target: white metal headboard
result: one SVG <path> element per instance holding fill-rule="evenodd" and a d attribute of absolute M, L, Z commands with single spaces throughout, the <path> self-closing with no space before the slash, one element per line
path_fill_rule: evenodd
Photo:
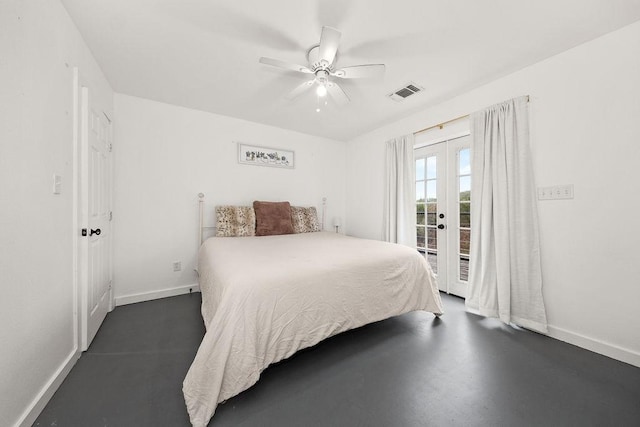
<path fill-rule="evenodd" d="M 216 228 L 215 226 L 204 226 L 204 197 L 205 197 L 204 193 L 198 193 L 199 225 L 199 244 L 198 248 L 201 246 L 204 240 L 204 236 L 205 230 L 212 230 Z"/>
<path fill-rule="evenodd" d="M 324 197 L 322 199 L 322 211 L 321 226 L 321 230 L 324 231 L 325 227 L 326 206 L 326 201 L 327 199 L 328 198 Z"/>

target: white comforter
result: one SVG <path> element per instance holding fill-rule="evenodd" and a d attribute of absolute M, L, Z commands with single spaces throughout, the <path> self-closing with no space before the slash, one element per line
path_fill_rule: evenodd
<path fill-rule="evenodd" d="M 236 395 L 256 383 L 262 371 L 271 364 L 284 359 L 301 349 L 312 346 L 332 335 L 370 323 L 415 310 L 425 310 L 438 314 L 443 312 L 437 286 L 432 272 L 425 259 L 416 250 L 396 244 L 354 238 L 327 232 L 279 236 L 224 238 L 210 238 L 202 245 L 199 255 L 200 285 L 203 299 L 202 312 L 207 331 L 183 384 L 183 391 L 191 422 L 195 426 L 205 426 L 214 414 L 217 404 Z"/>

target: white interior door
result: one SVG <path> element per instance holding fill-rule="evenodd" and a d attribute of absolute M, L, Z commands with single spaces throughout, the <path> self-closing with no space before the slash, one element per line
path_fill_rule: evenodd
<path fill-rule="evenodd" d="M 469 135 L 420 148 L 415 151 L 416 165 L 416 197 L 418 250 L 425 255 L 437 277 L 440 290 L 465 298 L 468 281 L 470 229 L 470 186 L 471 185 Z"/>
<path fill-rule="evenodd" d="M 81 93 L 80 168 L 80 200 L 82 224 L 81 265 L 80 296 L 81 306 L 80 312 L 81 320 L 81 347 L 83 351 L 87 349 L 112 305 L 111 230 L 111 161 L 112 129 L 111 122 L 98 103 L 91 98 L 89 88 L 82 86 Z"/>

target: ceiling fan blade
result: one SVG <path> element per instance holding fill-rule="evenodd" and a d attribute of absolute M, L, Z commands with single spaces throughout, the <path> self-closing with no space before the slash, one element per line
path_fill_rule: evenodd
<path fill-rule="evenodd" d="M 258 62 L 280 68 L 301 72 L 310 74 L 313 71 L 304 66 L 299 65 L 271 58 L 261 57 Z"/>
<path fill-rule="evenodd" d="M 158 2 L 156 9 L 160 12 L 206 32 L 208 34 L 213 34 L 253 45 L 268 46 L 275 49 L 284 50 L 292 52 L 307 49 L 306 45 L 301 44 L 299 40 L 265 19 L 253 18 L 250 13 L 243 12 L 239 8 L 231 6 L 233 2 L 211 1 L 201 1 L 171 2 Z M 225 6 L 220 3 L 226 3 L 230 5 Z"/>
<path fill-rule="evenodd" d="M 312 87 L 315 82 L 315 79 L 313 79 L 308 81 L 304 82 L 291 91 L 290 93 L 285 96 L 285 99 L 289 100 L 293 100 Z"/>
<path fill-rule="evenodd" d="M 334 76 L 347 79 L 352 78 L 367 78 L 380 77 L 384 74 L 385 70 L 385 64 L 368 64 L 366 65 L 362 65 L 346 67 L 335 71 L 330 74 L 334 75 Z"/>
<path fill-rule="evenodd" d="M 330 65 L 332 64 L 335 58 L 338 48 L 341 36 L 341 32 L 332 27 L 324 26 L 322 30 L 321 38 L 319 48 L 319 59 L 324 60 Z"/>
<path fill-rule="evenodd" d="M 392 37 L 387 36 L 383 38 L 373 40 L 369 40 L 359 44 L 353 45 L 346 50 L 340 52 L 346 55 L 360 57 L 381 57 L 390 58 L 413 57 L 430 53 L 434 50 L 432 37 L 429 33 L 421 32 L 412 33 L 400 36 Z"/>
<path fill-rule="evenodd" d="M 317 2 L 317 17 L 320 25 L 327 25 L 340 28 L 345 21 L 351 15 L 351 11 L 353 8 L 353 2 L 341 0 L 322 0 Z"/>
<path fill-rule="evenodd" d="M 343 105 L 349 103 L 350 99 L 341 87 L 337 83 L 329 81 L 326 86 L 328 92 L 331 96 L 339 105 Z"/>

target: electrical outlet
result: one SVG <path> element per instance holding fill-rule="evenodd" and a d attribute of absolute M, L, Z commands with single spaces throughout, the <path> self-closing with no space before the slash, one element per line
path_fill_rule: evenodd
<path fill-rule="evenodd" d="M 177 261 L 173 263 L 173 271 L 176 272 L 181 271 L 181 261 Z"/>

